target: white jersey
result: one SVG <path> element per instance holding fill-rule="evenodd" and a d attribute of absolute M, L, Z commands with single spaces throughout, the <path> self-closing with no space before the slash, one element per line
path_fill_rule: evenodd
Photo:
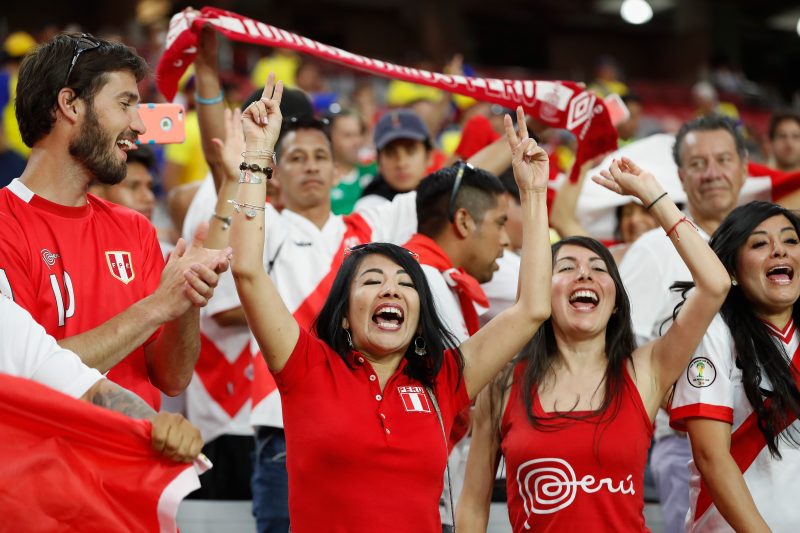
<path fill-rule="evenodd" d="M 5 296 L 0 296 L 0 372 L 32 380 L 48 386 L 72 397 L 79 398 L 98 381 L 104 378 L 98 371 L 85 365 L 76 354 L 59 346 L 53 337 L 47 334 L 43 327 L 39 325 L 27 311 Z"/>
<path fill-rule="evenodd" d="M 692 281 L 692 275 L 662 228 L 656 228 L 645 233 L 630 246 L 619 266 L 620 275 L 630 300 L 633 328 L 638 344 L 642 345 L 660 336 L 663 322 L 671 319 L 674 308 L 681 300 L 681 294 L 670 290 L 670 286 L 677 281 Z M 708 242 L 709 236 L 700 228 L 699 234 Z M 691 231 L 691 228 L 678 228 L 679 231 Z M 666 324 L 662 330 L 666 331 Z"/>
<path fill-rule="evenodd" d="M 203 439 L 207 442 L 221 435 L 249 435 L 253 433 L 250 423 L 253 368 L 250 347 L 250 330 L 245 325 L 221 326 L 213 319 L 214 315 L 240 307 L 236 290 L 217 299 L 220 289 L 215 289 L 215 295 L 200 312 L 200 329 L 201 351 L 190 383 L 185 392 L 187 418 L 201 431 Z M 183 227 L 183 238 L 190 242 L 198 226 L 203 222 L 208 222 L 213 214 L 217 198 L 213 180 L 210 173 L 199 188 L 187 212 Z"/>
<path fill-rule="evenodd" d="M 671 410 L 671 424 L 677 429 L 685 430 L 685 419 L 695 417 L 717 420 L 731 424 L 731 454 L 741 471 L 758 510 L 773 532 L 796 532 L 800 526 L 800 507 L 795 504 L 795 492 L 800 474 L 800 450 L 779 439 L 780 460 L 772 457 L 758 428 L 754 411 L 746 397 L 742 383 L 742 372 L 736 365 L 736 353 L 730 331 L 721 316 L 717 314 L 686 372 L 677 382 Z M 692 460 L 690 466 L 690 509 L 686 523 L 686 532 L 728 532 L 733 531 L 714 505 L 706 488 L 701 485 L 700 474 Z M 796 370 L 800 371 L 800 337 L 794 324 L 792 320 L 783 331 L 768 325 L 776 343 L 784 350 Z M 790 429 L 796 436 L 800 428 L 800 423 L 796 419 Z M 761 384 L 761 388 L 771 388 L 765 379 Z"/>
<path fill-rule="evenodd" d="M 268 203 L 265 212 L 265 235 L 264 264 L 284 302 L 302 327 L 309 329 L 322 306 L 341 262 L 345 248 L 368 242 L 388 242 L 400 245 L 406 242 L 416 230 L 416 193 L 396 195 L 392 202 L 386 202 L 373 209 L 346 216 L 331 215 L 321 229 L 301 215 L 285 208 L 280 214 Z M 267 368 L 256 342 L 252 338 L 253 372 L 251 426 L 283 427 L 280 399 L 275 383 Z M 240 305 L 232 275 L 228 271 L 222 275 L 211 301 L 217 309 L 232 309 Z M 206 182 L 197 193 L 206 196 L 202 201 L 213 206 L 217 200 L 212 181 L 210 191 Z"/>
<path fill-rule="evenodd" d="M 630 301 L 633 330 L 639 347 L 660 336 L 669 326 L 675 306 L 682 300 L 681 293 L 670 290 L 670 286 L 677 281 L 692 281 L 691 273 L 662 228 L 655 228 L 642 235 L 629 248 L 619 266 L 620 275 Z M 654 441 L 675 434 L 669 427 L 667 414 L 661 408 L 657 414 L 654 433 Z M 711 237 L 698 227 L 699 234 L 707 241 Z M 678 228 L 678 231 L 686 231 L 691 229 Z"/>

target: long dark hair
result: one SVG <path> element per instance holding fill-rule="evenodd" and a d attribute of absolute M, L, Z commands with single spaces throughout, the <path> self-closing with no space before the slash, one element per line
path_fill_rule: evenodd
<path fill-rule="evenodd" d="M 756 315 L 754 307 L 739 284 L 731 288 L 720 312 L 732 335 L 736 353 L 736 366 L 742 370 L 742 383 L 746 397 L 756 413 L 759 428 L 773 457 L 781 458 L 778 446 L 783 422 L 800 417 L 800 393 L 795 383 L 795 370 L 788 362 L 792 354 L 787 354 L 782 346 L 775 342 L 767 327 Z M 768 202 L 754 201 L 733 210 L 723 221 L 710 240 L 709 244 L 730 274 L 738 276 L 737 263 L 742 249 L 754 229 L 766 219 L 776 216 L 785 216 L 800 234 L 800 217 L 792 211 Z M 793 432 L 787 432 L 784 440 L 796 446 L 800 444 Z M 795 323 L 800 322 L 800 308 L 795 300 L 792 313 Z M 773 390 L 764 390 L 760 385 L 765 376 Z M 765 404 L 767 397 L 771 402 Z"/>
<path fill-rule="evenodd" d="M 353 247 L 343 262 L 334 280 L 328 296 L 313 326 L 319 338 L 325 342 L 347 362 L 351 349 L 349 345 L 346 331 L 342 327 L 343 318 L 347 315 L 351 284 L 360 264 L 367 255 L 380 254 L 390 259 L 408 273 L 419 296 L 420 308 L 419 324 L 420 336 L 424 339 L 427 353 L 421 357 L 415 353 L 413 341 L 406 349 L 405 356 L 407 362 L 406 373 L 426 386 L 433 387 L 437 375 L 442 366 L 445 350 L 451 349 L 459 366 L 459 380 L 463 371 L 464 362 L 456 338 L 447 328 L 438 315 L 432 294 L 420 265 L 412 254 L 404 248 L 388 243 L 372 243 Z"/>
<path fill-rule="evenodd" d="M 604 384 L 604 400 L 597 410 L 585 415 L 574 414 L 575 405 L 570 411 L 559 413 L 560 418 L 578 420 L 590 418 L 598 415 L 614 417 L 619 408 L 619 401 L 624 385 L 625 362 L 632 360 L 632 354 L 636 346 L 630 314 L 630 302 L 626 293 L 614 259 L 606 247 L 596 239 L 580 236 L 572 236 L 561 240 L 552 246 L 552 259 L 554 263 L 560 249 L 566 245 L 573 245 L 585 248 L 595 253 L 605 262 L 616 289 L 616 310 L 611 316 L 605 330 L 605 345 L 608 362 L 603 380 L 598 388 Z M 544 322 L 532 339 L 517 358 L 517 364 L 525 364 L 519 388 L 530 423 L 538 429 L 553 428 L 554 424 L 551 418 L 536 417 L 533 408 L 533 390 L 544 381 L 558 357 L 558 348 L 551 318 Z"/>

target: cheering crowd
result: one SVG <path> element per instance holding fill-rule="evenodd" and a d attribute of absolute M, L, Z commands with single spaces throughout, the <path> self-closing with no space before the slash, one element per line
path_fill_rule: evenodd
<path fill-rule="evenodd" d="M 146 129 L 137 107 L 150 70 L 145 60 L 124 44 L 78 33 L 63 33 L 19 55 L 13 105 L 20 138 L 29 149 L 24 166 L 0 192 L 0 372 L 36 381 L 78 399 L 149 422 L 152 449 L 172 462 L 208 458 L 213 464 L 192 499 L 252 501 L 258 532 L 486 531 L 499 466 L 505 482 L 509 518 L 514 531 L 648 531 L 643 514 L 646 464 L 654 475 L 667 531 L 794 531 L 800 517 L 790 498 L 800 466 L 800 337 L 793 322 L 800 295 L 800 225 L 794 193 L 773 202 L 748 200 L 743 191 L 754 167 L 748 164 L 748 132 L 732 118 L 711 112 L 684 122 L 669 145 L 686 203 L 677 201 L 651 170 L 628 121 L 618 127 L 631 149 L 583 163 L 576 181 L 555 186 L 574 158 L 568 143 L 549 143 L 558 136 L 518 108 L 501 112 L 478 102 L 460 103 L 448 95 L 420 96 L 418 87 L 397 81 L 391 91 L 418 91 L 405 104 L 379 113 L 354 91 L 352 107 L 326 104 L 281 79 L 282 51 L 271 57 L 272 73 L 238 107 L 226 99 L 217 32 L 201 30 L 191 79 L 184 84 L 187 138 L 181 147 L 136 146 Z M 765 169 L 787 184 L 800 169 L 800 114 L 775 113 L 770 132 L 777 169 Z M 615 197 L 616 238 L 598 240 L 577 207 L 588 180 Z M 449 151 L 441 131 L 447 115 L 462 104 L 463 126 Z M 303 63 L 290 75 L 311 88 L 323 85 L 313 63 Z M 153 192 L 155 180 L 165 189 L 159 200 Z M 458 58 L 447 69 L 464 70 Z M 196 166 L 200 180 L 185 177 Z M 629 96 L 632 121 L 637 100 Z"/>

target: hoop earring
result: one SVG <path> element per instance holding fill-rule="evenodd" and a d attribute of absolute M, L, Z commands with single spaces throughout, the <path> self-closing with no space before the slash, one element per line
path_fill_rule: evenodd
<path fill-rule="evenodd" d="M 425 339 L 421 336 L 417 336 L 414 341 L 414 351 L 418 356 L 423 357 L 427 354 Z"/>
<path fill-rule="evenodd" d="M 731 283 L 734 287 L 738 285 L 738 282 L 735 277 L 731 277 Z"/>
<path fill-rule="evenodd" d="M 353 344 L 351 335 L 349 330 L 347 329 L 343 330 L 345 331 L 347 338 L 348 344 L 350 348 L 350 349 L 354 349 L 354 345 Z"/>

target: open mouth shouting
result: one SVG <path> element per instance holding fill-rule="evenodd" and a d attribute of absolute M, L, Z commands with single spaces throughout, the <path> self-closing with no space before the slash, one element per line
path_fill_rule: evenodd
<path fill-rule="evenodd" d="M 778 265 L 771 268 L 766 272 L 766 277 L 769 282 L 780 285 L 787 285 L 791 283 L 794 278 L 794 271 L 792 267 L 782 264 L 783 265 Z"/>
<path fill-rule="evenodd" d="M 570 306 L 575 309 L 581 311 L 593 311 L 598 305 L 600 300 L 597 293 L 591 289 L 579 289 L 572 292 L 569 297 Z"/>
<path fill-rule="evenodd" d="M 398 331 L 404 322 L 404 311 L 399 305 L 393 304 L 380 304 L 375 310 L 372 316 L 372 321 L 376 324 L 379 329 L 386 331 Z"/>

